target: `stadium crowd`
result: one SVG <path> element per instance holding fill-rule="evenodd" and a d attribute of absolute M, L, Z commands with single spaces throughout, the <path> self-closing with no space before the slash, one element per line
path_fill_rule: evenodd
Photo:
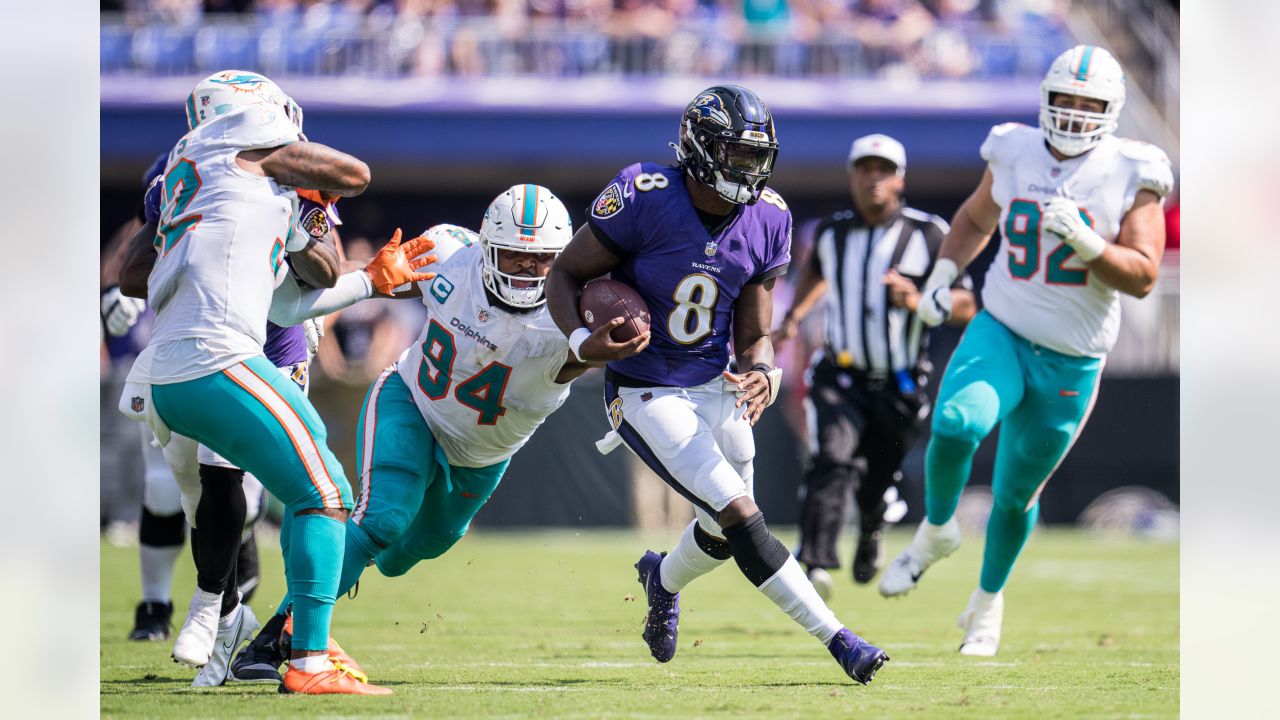
<path fill-rule="evenodd" d="M 255 0 L 104 0 L 101 59 L 104 72 L 188 73 L 220 67 L 251 66 L 288 74 L 450 75 L 463 76 L 528 74 L 559 76 L 605 73 L 634 75 L 669 73 L 810 76 L 875 76 L 941 78 L 1039 76 L 1053 57 L 1047 49 L 1062 46 L 1067 0 Z"/>

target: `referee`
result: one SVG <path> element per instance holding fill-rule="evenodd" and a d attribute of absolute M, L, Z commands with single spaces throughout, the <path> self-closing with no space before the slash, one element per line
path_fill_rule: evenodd
<path fill-rule="evenodd" d="M 827 569 L 839 567 L 836 546 L 851 487 L 860 513 L 860 532 L 853 563 L 854 582 L 867 584 L 883 565 L 885 514 L 901 476 L 899 468 L 930 408 L 925 390 L 931 368 L 927 360 L 925 326 L 914 314 L 919 298 L 918 288 L 930 273 L 948 227 L 941 218 L 902 205 L 906 159 L 902 144 L 888 136 L 876 134 L 856 139 L 847 158 L 854 209 L 836 213 L 818 224 L 809 262 L 802 267 L 793 304 L 775 335 L 777 342 L 795 337 L 800 322 L 825 295 L 827 323 L 824 350 L 811 370 L 810 415 L 812 462 L 804 481 L 798 560 L 806 565 L 811 581 L 824 597 L 829 597 L 833 583 Z M 975 304 L 967 275 L 953 286 L 951 325 L 963 326 L 975 314 Z"/>

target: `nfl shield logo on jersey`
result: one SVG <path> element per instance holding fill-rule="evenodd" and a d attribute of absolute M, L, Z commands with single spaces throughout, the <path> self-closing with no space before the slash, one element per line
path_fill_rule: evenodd
<path fill-rule="evenodd" d="M 131 398 L 131 410 L 136 413 L 142 413 L 145 406 L 144 399 L 138 395 Z"/>
<path fill-rule="evenodd" d="M 704 253 L 706 257 L 710 258 L 714 257 L 717 251 L 718 247 L 718 243 L 714 241 L 710 241 L 706 243 L 704 249 Z"/>

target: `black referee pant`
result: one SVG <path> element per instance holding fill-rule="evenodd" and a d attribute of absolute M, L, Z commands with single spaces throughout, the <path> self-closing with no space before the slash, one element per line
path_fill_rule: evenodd
<path fill-rule="evenodd" d="M 922 383 L 917 379 L 918 391 L 906 395 L 900 391 L 893 376 L 881 380 L 854 370 L 840 369 L 825 358 L 815 366 L 809 396 L 816 412 L 817 452 L 805 477 L 801 516 L 801 540 L 797 559 L 809 567 L 838 568 L 837 542 L 851 491 L 858 505 L 863 533 L 881 529 L 887 504 L 883 498 L 888 488 L 901 479 L 900 464 L 916 439 L 928 409 Z"/>

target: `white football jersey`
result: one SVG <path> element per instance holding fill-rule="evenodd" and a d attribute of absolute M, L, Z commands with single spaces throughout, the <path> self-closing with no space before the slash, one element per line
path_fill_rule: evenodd
<path fill-rule="evenodd" d="M 431 231 L 440 260 L 429 268 L 437 277 L 419 284 L 430 316 L 418 339 L 399 357 L 398 370 L 452 466 L 483 467 L 505 460 L 519 450 L 548 416 L 564 403 L 570 391 L 569 385 L 554 382 L 568 355 L 568 341 L 555 325 L 545 304 L 524 314 L 490 302 L 482 280 L 482 250 L 477 240 L 458 248 Z"/>
<path fill-rule="evenodd" d="M 981 148 L 981 156 L 987 161 L 993 177 L 992 196 L 1001 209 L 999 251 L 987 272 L 982 296 L 984 308 L 1018 335 L 1032 342 L 1070 356 L 1102 357 L 1115 345 L 1121 316 L 1118 291 L 1100 281 L 1063 241 L 1041 228 L 1041 215 L 1046 202 L 1058 195 L 1076 202 L 1084 218 L 1104 240 L 1115 242 L 1123 218 L 1132 206 L 1138 190 L 1150 190 L 1162 199 L 1172 190 L 1173 178 L 1168 156 L 1154 145 L 1107 136 L 1092 151 L 1060 162 L 1049 152 L 1042 130 L 1015 123 L 994 126 Z"/>
<path fill-rule="evenodd" d="M 273 290 L 287 273 L 284 245 L 297 211 L 297 194 L 270 178 L 252 174 L 239 167 L 235 156 L 246 149 L 275 147 L 299 140 L 298 130 L 279 110 L 256 104 L 203 124 L 183 137 L 171 151 L 165 171 L 162 212 L 157 237 L 157 259 L 148 281 L 148 305 L 156 311 L 150 342 L 136 362 L 129 378 L 137 382 L 173 383 L 205 376 L 261 353 Z"/>

